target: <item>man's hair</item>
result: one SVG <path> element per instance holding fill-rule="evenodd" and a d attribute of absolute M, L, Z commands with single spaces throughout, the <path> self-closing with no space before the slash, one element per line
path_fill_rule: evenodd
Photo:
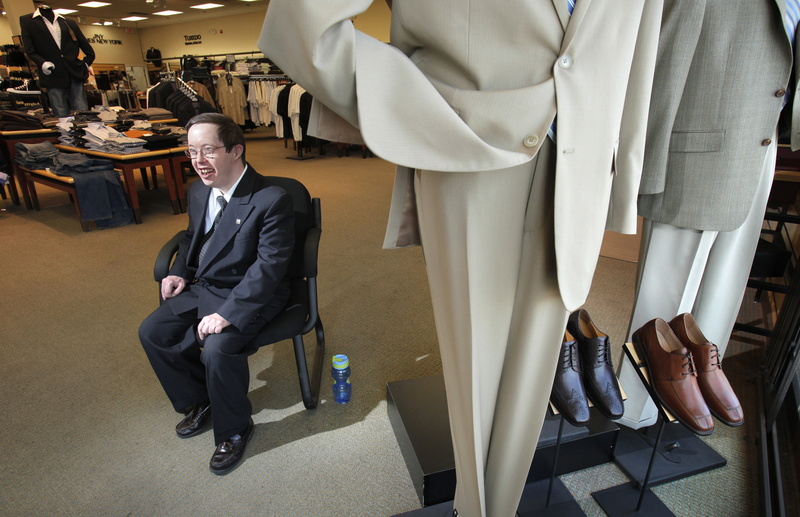
<path fill-rule="evenodd" d="M 242 145 L 241 163 L 246 164 L 245 155 L 246 146 L 244 134 L 239 125 L 229 117 L 220 113 L 208 112 L 197 115 L 190 119 L 186 126 L 187 132 L 193 125 L 202 124 L 212 124 L 217 126 L 217 133 L 220 140 L 225 147 L 227 152 L 230 152 L 235 145 Z"/>

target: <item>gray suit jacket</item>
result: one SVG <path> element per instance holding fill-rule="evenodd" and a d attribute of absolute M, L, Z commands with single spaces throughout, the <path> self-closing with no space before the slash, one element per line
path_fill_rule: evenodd
<path fill-rule="evenodd" d="M 640 215 L 654 221 L 694 229 L 728 231 L 739 228 L 750 209 L 769 143 L 774 136 L 793 62 L 792 47 L 784 27 L 785 0 L 665 0 L 648 127 L 644 167 L 638 205 Z M 800 146 L 800 125 L 793 123 L 792 148 Z M 794 102 L 793 122 L 800 114 L 800 102 Z"/>
<path fill-rule="evenodd" d="M 393 0 L 390 46 L 355 30 L 350 19 L 367 9 L 372 0 L 271 0 L 258 46 L 261 50 L 324 105 L 358 129 L 372 152 L 398 166 L 385 247 L 413 244 L 415 220 L 413 170 L 468 172 L 506 169 L 527 162 L 537 154 L 558 111 L 557 163 L 554 208 L 558 281 L 563 300 L 570 310 L 582 305 L 588 292 L 606 224 L 617 231 L 636 232 L 636 206 L 647 114 L 661 11 L 661 0 L 579 0 L 570 18 L 566 0 L 477 0 Z M 316 126 L 322 111 L 312 112 L 309 132 Z"/>

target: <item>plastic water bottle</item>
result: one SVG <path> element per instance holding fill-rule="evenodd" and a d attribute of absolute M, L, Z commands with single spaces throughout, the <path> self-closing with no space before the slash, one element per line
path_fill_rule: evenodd
<path fill-rule="evenodd" d="M 351 395 L 351 383 L 349 378 L 351 371 L 349 365 L 349 361 L 346 355 L 340 354 L 333 356 L 332 360 L 333 366 L 331 374 L 335 381 L 333 385 L 333 395 L 336 402 L 342 404 L 349 402 Z"/>

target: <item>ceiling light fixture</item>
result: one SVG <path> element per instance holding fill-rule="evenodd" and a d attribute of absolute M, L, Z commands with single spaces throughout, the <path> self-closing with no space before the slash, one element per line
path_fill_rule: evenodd
<path fill-rule="evenodd" d="M 97 8 L 107 6 L 112 4 L 104 2 L 96 1 L 89 1 L 91 2 L 87 2 L 83 3 L 77 5 L 83 7 Z"/>
<path fill-rule="evenodd" d="M 140 21 L 148 19 L 147 17 L 135 16 L 131 16 L 127 17 L 120 19 L 124 21 L 129 21 L 133 22 Z"/>
<path fill-rule="evenodd" d="M 216 8 L 220 7 L 224 7 L 223 6 L 222 4 L 210 3 L 207 3 L 203 4 L 190 6 L 191 8 L 196 9 L 204 10 Z"/>
<path fill-rule="evenodd" d="M 179 14 L 183 14 L 182 13 L 181 11 L 165 10 L 166 11 L 162 11 L 153 13 L 154 15 L 165 16 L 170 16 Z"/>
<path fill-rule="evenodd" d="M 65 15 L 77 12 L 78 11 L 74 9 L 58 8 L 53 10 L 53 12 L 54 12 L 61 15 Z"/>

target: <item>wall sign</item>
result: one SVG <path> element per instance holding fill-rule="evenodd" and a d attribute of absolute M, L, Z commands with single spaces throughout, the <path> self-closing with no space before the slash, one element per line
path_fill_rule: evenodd
<path fill-rule="evenodd" d="M 185 42 L 183 43 L 186 45 L 202 44 L 201 37 L 203 37 L 199 34 L 194 34 L 196 35 L 184 35 Z"/>
<path fill-rule="evenodd" d="M 101 34 L 96 34 L 91 37 L 87 39 L 90 44 L 102 44 L 121 45 L 124 43 L 120 40 L 111 40 L 107 39 Z"/>

